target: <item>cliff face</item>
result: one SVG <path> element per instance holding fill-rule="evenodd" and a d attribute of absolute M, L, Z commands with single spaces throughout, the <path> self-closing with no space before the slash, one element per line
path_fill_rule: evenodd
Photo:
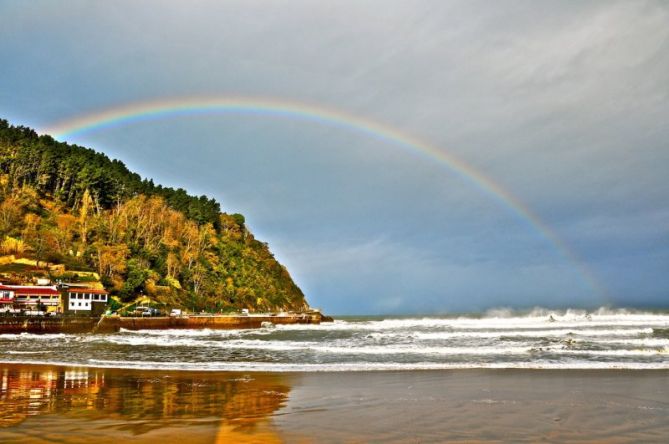
<path fill-rule="evenodd" d="M 266 243 L 256 240 L 247 227 L 243 215 L 222 213 L 218 202 L 204 196 L 190 196 L 182 189 L 165 188 L 130 172 L 122 163 L 92 150 L 55 141 L 50 136 L 39 136 L 31 129 L 12 126 L 0 119 L 0 253 L 34 258 L 40 261 L 65 264 L 68 269 L 97 271 L 108 289 L 125 302 L 142 293 L 172 306 L 181 306 L 191 310 L 224 311 L 239 308 L 255 310 L 300 310 L 308 308 L 304 296 L 287 271 L 273 256 Z"/>

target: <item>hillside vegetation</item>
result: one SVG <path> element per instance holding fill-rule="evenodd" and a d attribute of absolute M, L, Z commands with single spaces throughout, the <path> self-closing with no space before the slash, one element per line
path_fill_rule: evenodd
<path fill-rule="evenodd" d="M 244 307 L 254 310 L 299 310 L 307 308 L 303 293 L 294 283 L 285 267 L 277 262 L 266 244 L 255 239 L 246 226 L 243 215 L 222 213 L 218 202 L 205 196 L 190 196 L 185 190 L 162 187 L 128 170 L 123 163 L 89 149 L 56 141 L 49 136 L 40 136 L 29 128 L 13 126 L 0 119 L 0 249 L 2 253 L 30 257 L 40 261 L 65 264 L 69 269 L 98 271 L 108 290 L 127 301 L 141 294 L 149 295 L 161 302 L 194 310 L 218 311 Z"/>

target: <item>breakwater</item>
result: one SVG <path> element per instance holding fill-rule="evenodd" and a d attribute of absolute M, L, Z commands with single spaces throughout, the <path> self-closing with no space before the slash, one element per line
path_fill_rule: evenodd
<path fill-rule="evenodd" d="M 88 317 L 48 317 L 26 316 L 5 316 L 0 318 L 0 334 L 39 333 L 47 333 L 51 334 L 64 333 L 81 333 L 92 332 L 100 322 L 100 318 Z"/>
<path fill-rule="evenodd" d="M 100 318 L 94 317 L 56 317 L 14 316 L 0 317 L 0 334 L 7 333 L 15 334 L 20 333 L 114 333 L 121 329 L 132 330 L 191 329 L 252 329 L 262 327 L 263 323 L 280 324 L 319 324 L 332 319 L 317 312 L 304 313 L 280 315 L 217 316 L 208 316 L 202 315 L 171 317 L 132 317 L 104 316 Z"/>

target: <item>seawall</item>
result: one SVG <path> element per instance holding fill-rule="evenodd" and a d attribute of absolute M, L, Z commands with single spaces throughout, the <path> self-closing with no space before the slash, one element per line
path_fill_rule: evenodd
<path fill-rule="evenodd" d="M 7 333 L 110 333 L 117 332 L 122 328 L 127 330 L 164 329 L 247 329 L 260 328 L 263 323 L 282 324 L 318 324 L 331 320 L 318 312 L 311 313 L 280 315 L 216 316 L 206 316 L 200 315 L 176 317 L 130 317 L 104 316 L 100 318 L 86 317 L 59 317 L 51 318 L 28 316 L 15 316 L 0 317 L 0 334 Z"/>
<path fill-rule="evenodd" d="M 31 316 L 6 316 L 0 318 L 0 334 L 7 333 L 19 334 L 20 333 L 81 333 L 92 332 L 100 320 L 99 318 L 83 317 L 72 318 L 74 317 L 50 318 Z"/>
<path fill-rule="evenodd" d="M 260 328 L 265 321 L 274 324 L 320 324 L 323 317 L 319 314 L 296 314 L 292 315 L 282 315 L 272 316 L 268 315 L 230 316 L 194 316 L 172 317 L 152 317 L 148 318 L 132 317 L 104 317 L 100 323 L 97 331 L 117 331 L 122 328 L 128 330 L 163 329 L 247 329 Z"/>

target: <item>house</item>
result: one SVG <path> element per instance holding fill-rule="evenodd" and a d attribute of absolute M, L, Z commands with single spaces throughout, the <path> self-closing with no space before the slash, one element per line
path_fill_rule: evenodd
<path fill-rule="evenodd" d="M 108 292 L 102 289 L 80 287 L 75 284 L 68 284 L 58 287 L 54 286 L 36 285 L 29 286 L 21 285 L 6 285 L 0 284 L 0 311 L 14 310 L 31 311 L 38 311 L 87 315 L 88 316 L 99 316 L 106 311 L 109 297 Z"/>
<path fill-rule="evenodd" d="M 73 287 L 63 288 L 62 308 L 64 313 L 75 314 L 79 314 L 91 316 L 99 316 L 105 313 L 109 297 L 107 291 L 100 289 Z"/>
<path fill-rule="evenodd" d="M 11 287 L 0 284 L 0 309 L 13 308 L 14 300 L 14 292 Z"/>
<path fill-rule="evenodd" d="M 0 289 L 0 293 L 13 294 L 12 303 L 14 308 L 33 311 L 59 312 L 60 300 L 60 293 L 55 286 L 26 286 L 13 285 L 9 286 L 1 286 L 8 290 Z"/>

